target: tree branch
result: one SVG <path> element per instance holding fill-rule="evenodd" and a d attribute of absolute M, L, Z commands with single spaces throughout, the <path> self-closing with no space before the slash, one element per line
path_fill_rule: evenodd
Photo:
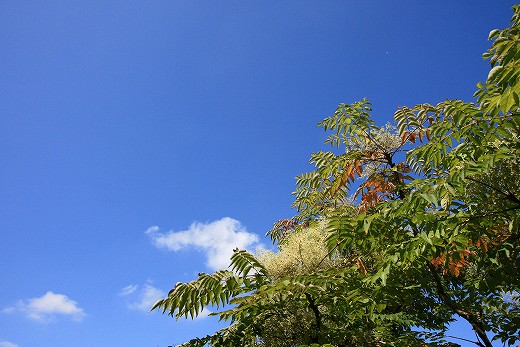
<path fill-rule="evenodd" d="M 309 307 L 313 312 L 315 317 L 316 325 L 316 335 L 312 337 L 312 342 L 314 343 L 318 343 L 319 341 L 320 332 L 322 323 L 321 320 L 321 315 L 317 305 L 315 304 L 315 300 L 313 299 L 309 293 L 305 293 L 306 298 L 309 303 Z"/>
<path fill-rule="evenodd" d="M 460 340 L 475 344 L 475 345 L 480 346 L 481 346 L 481 343 L 477 342 L 467 339 L 453 336 L 449 335 L 446 335 L 447 338 L 457 339 Z"/>
<path fill-rule="evenodd" d="M 520 199 L 510 192 L 505 192 L 491 185 L 484 182 L 482 182 L 471 177 L 466 177 L 466 179 L 485 186 L 501 194 L 507 198 L 509 200 L 519 205 L 520 205 Z"/>
<path fill-rule="evenodd" d="M 441 280 L 434 266 L 429 261 L 427 265 L 433 277 L 436 287 L 439 296 L 444 303 L 457 314 L 464 319 L 470 323 L 477 336 L 483 341 L 476 344 L 482 347 L 493 347 L 489 339 L 486 334 L 481 321 L 472 313 L 462 309 L 457 305 L 445 291 Z"/>

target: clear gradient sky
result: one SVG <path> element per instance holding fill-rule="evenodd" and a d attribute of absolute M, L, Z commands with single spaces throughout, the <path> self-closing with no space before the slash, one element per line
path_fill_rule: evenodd
<path fill-rule="evenodd" d="M 209 272 L 226 264 L 231 249 L 271 245 L 264 235 L 276 220 L 295 215 L 290 207 L 295 176 L 311 169 L 307 164 L 311 153 L 323 148 L 324 133 L 314 125 L 333 112 L 340 102 L 350 103 L 366 97 L 372 101 L 375 116 L 381 126 L 390 121 L 397 106 L 439 102 L 447 98 L 471 99 L 477 82 L 485 80 L 489 68 L 480 55 L 490 46 L 486 38 L 491 29 L 508 27 L 513 1 L 360 1 L 205 1 L 67 0 L 27 1 L 3 0 L 0 7 L 0 347 L 118 347 L 165 346 L 213 332 L 219 327 L 211 317 L 181 322 L 147 309 L 177 282 L 193 279 L 199 271 Z"/>

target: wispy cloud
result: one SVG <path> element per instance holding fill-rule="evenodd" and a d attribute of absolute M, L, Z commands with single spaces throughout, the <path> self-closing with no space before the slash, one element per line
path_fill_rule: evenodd
<path fill-rule="evenodd" d="M 18 345 L 9 341 L 4 340 L 0 340 L 0 347 L 18 347 Z"/>
<path fill-rule="evenodd" d="M 129 285 L 121 289 L 120 293 L 118 293 L 122 296 L 127 296 L 133 293 L 137 290 L 138 286 L 138 285 L 133 284 L 135 285 Z"/>
<path fill-rule="evenodd" d="M 84 310 L 80 307 L 76 301 L 72 300 L 65 295 L 53 293 L 52 291 L 49 291 L 40 297 L 32 298 L 25 300 L 21 300 L 14 306 L 4 308 L 1 312 L 8 313 L 13 313 L 20 312 L 26 315 L 29 319 L 44 323 L 53 321 L 57 315 L 67 316 L 77 321 L 82 320 L 85 316 Z"/>
<path fill-rule="evenodd" d="M 160 299 L 165 297 L 165 293 L 161 289 L 154 287 L 150 281 L 140 287 L 136 284 L 132 284 L 125 287 L 120 291 L 119 295 L 122 296 L 128 297 L 134 301 L 128 303 L 127 306 L 129 309 L 142 311 L 149 312 L 153 305 Z"/>
<path fill-rule="evenodd" d="M 209 316 L 212 312 L 212 311 L 206 308 L 204 308 L 198 315 L 195 319 L 203 319 Z"/>
<path fill-rule="evenodd" d="M 140 286 L 136 284 L 131 284 L 121 289 L 119 295 L 128 299 L 127 307 L 132 310 L 142 311 L 148 313 L 156 302 L 160 299 L 166 297 L 166 294 L 160 289 L 153 286 L 151 281 L 147 281 L 144 285 Z M 204 308 L 195 319 L 202 319 L 207 317 L 212 311 L 206 308 Z"/>
<path fill-rule="evenodd" d="M 161 233 L 159 226 L 151 226 L 146 232 L 151 238 L 155 246 L 159 248 L 165 248 L 174 251 L 193 247 L 205 253 L 207 266 L 214 270 L 224 269 L 228 267 L 234 248 L 245 249 L 252 249 L 259 245 L 259 240 L 257 235 L 246 230 L 239 221 L 228 217 L 209 223 L 194 222 L 187 230 L 177 231 L 170 231 L 166 233 Z"/>

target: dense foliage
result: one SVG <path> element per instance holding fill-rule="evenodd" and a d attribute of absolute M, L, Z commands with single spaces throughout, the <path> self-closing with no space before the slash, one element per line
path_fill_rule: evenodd
<path fill-rule="evenodd" d="M 325 142 L 333 146 L 331 151 L 314 153 L 310 159 L 316 170 L 297 177 L 294 206 L 299 212 L 294 218 L 277 222 L 268 234 L 279 248 L 277 252 L 254 255 L 237 249 L 231 260 L 231 269 L 203 275 L 190 283 L 179 283 L 153 307 L 176 317 L 194 317 L 206 307 L 222 308 L 216 315 L 232 324 L 212 335 L 187 342 L 184 346 L 371 346 L 398 345 L 402 346 L 449 345 L 445 335 L 449 322 L 456 318 L 466 319 L 476 333 L 476 345 L 489 347 L 493 338 L 513 346 L 520 338 L 520 245 L 519 241 L 520 207 L 520 88 L 517 82 L 520 76 L 520 7 L 515 4 L 510 28 L 490 32 L 491 47 L 483 56 L 490 61 L 491 70 L 485 83 L 479 83 L 474 102 L 447 100 L 436 105 L 425 104 L 399 108 L 395 113 L 396 125 L 376 126 L 371 116 L 371 105 L 367 100 L 339 106 L 333 115 L 317 124 L 329 133 Z"/>

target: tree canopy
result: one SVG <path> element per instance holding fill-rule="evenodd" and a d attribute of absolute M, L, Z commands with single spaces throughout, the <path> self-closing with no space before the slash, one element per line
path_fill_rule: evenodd
<path fill-rule="evenodd" d="M 394 125 L 377 126 L 371 115 L 371 103 L 366 99 L 350 104 L 340 104 L 334 114 L 317 124 L 328 133 L 325 141 L 332 150 L 313 153 L 310 160 L 316 169 L 297 177 L 294 206 L 298 213 L 293 218 L 279 221 L 268 234 L 279 250 L 254 254 L 236 249 L 231 260 L 231 269 L 201 275 L 192 282 L 176 284 L 167 296 L 152 307 L 175 317 L 195 317 L 206 307 L 221 308 L 212 314 L 230 322 L 229 326 L 212 335 L 191 340 L 182 346 L 426 346 L 455 345 L 445 340 L 449 323 L 458 317 L 468 321 L 476 334 L 476 345 L 490 347 L 493 339 L 511 346 L 520 340 L 520 245 L 519 241 L 520 205 L 520 89 L 518 82 L 520 75 L 520 6 L 514 5 L 510 28 L 490 31 L 492 46 L 483 56 L 491 66 L 487 80 L 477 85 L 474 102 L 447 100 L 435 105 L 425 103 L 396 109 Z"/>

